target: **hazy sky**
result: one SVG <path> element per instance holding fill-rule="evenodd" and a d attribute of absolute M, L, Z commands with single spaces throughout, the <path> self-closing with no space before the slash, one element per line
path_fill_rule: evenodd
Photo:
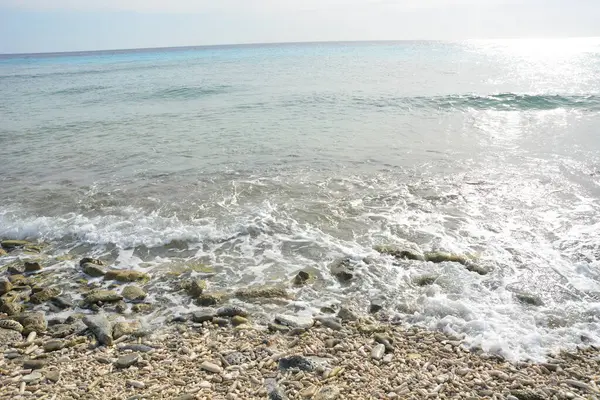
<path fill-rule="evenodd" d="M 43 52 L 235 43 L 347 40 L 443 39 L 525 37 L 600 36 L 600 0 L 209 0 L 0 0 L 0 53 L 27 52 Z"/>

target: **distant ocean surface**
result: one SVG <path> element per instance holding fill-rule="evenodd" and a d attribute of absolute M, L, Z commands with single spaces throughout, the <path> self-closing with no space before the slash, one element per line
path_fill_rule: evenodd
<path fill-rule="evenodd" d="M 175 260 L 199 260 L 211 265 L 216 274 L 209 282 L 212 290 L 230 290 L 255 284 L 289 282 L 300 269 L 316 272 L 317 283 L 294 290 L 294 302 L 248 306 L 266 314 L 301 309 L 316 313 L 321 307 L 349 302 L 366 311 L 372 298 L 385 298 L 385 311 L 398 320 L 464 335 L 467 342 L 514 359 L 542 357 L 547 351 L 600 342 L 600 39 L 443 42 L 332 43 L 211 47 L 38 55 L 0 56 L 0 238 L 25 238 L 50 242 L 57 253 L 70 251 L 114 258 L 122 266 L 157 269 Z M 400 261 L 373 251 L 373 246 L 407 241 L 417 243 L 424 251 L 441 250 L 470 256 L 491 272 L 483 276 L 469 271 L 461 264 Z M 327 267 L 340 257 L 356 261 L 357 275 L 352 283 L 340 283 Z M 193 307 L 182 299 L 157 293 L 149 299 L 171 308 Z M 534 306 L 523 300 L 523 294 L 536 299 Z"/>

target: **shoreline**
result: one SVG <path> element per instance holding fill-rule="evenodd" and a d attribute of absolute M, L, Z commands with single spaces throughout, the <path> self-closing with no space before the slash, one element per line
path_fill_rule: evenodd
<path fill-rule="evenodd" d="M 570 353 L 564 352 L 550 356 L 547 363 L 510 363 L 494 355 L 472 352 L 460 345 L 460 341 L 439 332 L 375 322 L 372 318 L 336 324 L 329 319 L 317 320 L 312 327 L 297 327 L 285 332 L 262 329 L 245 321 L 236 327 L 219 325 L 219 319 L 197 323 L 190 321 L 171 323 L 158 332 L 131 330 L 108 346 L 100 345 L 101 335 L 83 331 L 84 336 L 74 333 L 59 340 L 32 333 L 10 346 L 1 345 L 4 356 L 0 364 L 0 399 L 34 398 L 39 399 L 266 399 L 418 399 L 435 398 L 535 400 L 540 399 L 600 399 L 600 350 L 592 346 Z"/>

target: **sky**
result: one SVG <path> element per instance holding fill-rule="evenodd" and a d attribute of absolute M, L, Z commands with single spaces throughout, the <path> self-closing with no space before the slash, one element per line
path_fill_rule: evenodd
<path fill-rule="evenodd" d="M 587 36 L 600 36 L 600 0 L 0 0 L 0 53 L 29 53 L 223 44 L 322 41 L 383 40 L 414 40 L 421 39 L 448 40 L 525 37 L 533 38 Z"/>

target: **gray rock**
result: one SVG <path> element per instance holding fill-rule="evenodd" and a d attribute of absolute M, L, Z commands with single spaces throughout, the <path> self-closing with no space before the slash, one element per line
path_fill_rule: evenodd
<path fill-rule="evenodd" d="M 280 314 L 275 317 L 275 323 L 280 325 L 287 326 L 291 328 L 297 328 L 308 329 L 314 325 L 314 319 L 309 316 L 294 316 L 290 315 Z"/>
<path fill-rule="evenodd" d="M 309 372 L 313 371 L 316 367 L 316 364 L 311 360 L 303 356 L 297 355 L 287 357 L 283 357 L 279 359 L 279 369 L 283 371 L 292 370 L 299 370 Z"/>
<path fill-rule="evenodd" d="M 112 345 L 113 341 L 112 332 L 112 326 L 104 314 L 100 314 L 98 315 L 89 315 L 84 317 L 83 322 L 97 338 L 99 343 L 106 345 Z"/>
<path fill-rule="evenodd" d="M 17 318 L 18 322 L 20 322 L 23 327 L 23 334 L 28 335 L 29 333 L 34 331 L 39 334 L 45 332 L 47 328 L 47 322 L 43 313 L 39 312 L 27 312 L 18 315 Z"/>
<path fill-rule="evenodd" d="M 378 345 L 374 346 L 371 352 L 371 358 L 378 360 L 380 360 L 383 356 L 385 353 L 385 346 L 382 344 L 376 344 Z"/>
<path fill-rule="evenodd" d="M 192 313 L 191 318 L 192 321 L 198 323 L 207 322 L 205 321 L 210 321 L 217 316 L 216 310 L 209 308 Z"/>
<path fill-rule="evenodd" d="M 34 304 L 41 304 L 49 300 L 54 297 L 58 296 L 61 292 L 59 288 L 53 287 L 48 287 L 38 291 L 33 294 L 30 298 L 30 302 Z"/>
<path fill-rule="evenodd" d="M 213 373 L 220 373 L 224 370 L 221 367 L 215 364 L 208 361 L 205 361 L 200 364 L 200 368 L 206 371 Z"/>
<path fill-rule="evenodd" d="M 26 369 L 30 369 L 35 370 L 45 368 L 48 363 L 47 361 L 42 359 L 38 360 L 34 360 L 25 360 L 23 363 L 23 368 Z"/>
<path fill-rule="evenodd" d="M 220 317 L 232 317 L 237 316 L 246 317 L 248 316 L 248 312 L 244 309 L 240 307 L 236 306 L 228 306 L 226 307 L 222 307 L 217 310 L 217 316 Z"/>
<path fill-rule="evenodd" d="M 316 320 L 318 321 L 325 327 L 338 331 L 343 329 L 343 327 L 338 319 L 331 317 L 317 317 Z"/>
<path fill-rule="evenodd" d="M 343 321 L 355 321 L 359 319 L 359 316 L 357 312 L 352 307 L 346 306 L 341 306 L 339 310 L 337 316 Z"/>
<path fill-rule="evenodd" d="M 540 297 L 533 294 L 531 294 L 522 292 L 520 293 L 515 293 L 515 296 L 519 302 L 523 303 L 523 304 L 535 306 L 542 306 L 545 304 L 544 303 Z"/>
<path fill-rule="evenodd" d="M 224 356 L 224 358 L 230 366 L 231 365 L 238 365 L 243 364 L 246 360 L 247 359 L 242 352 L 234 351 Z"/>
<path fill-rule="evenodd" d="M 313 400 L 335 400 L 339 398 L 341 393 L 339 388 L 333 385 L 328 385 L 323 387 L 317 392 L 313 398 Z"/>
<path fill-rule="evenodd" d="M 54 297 L 49 301 L 56 306 L 61 309 L 66 309 L 75 307 L 74 306 L 74 304 L 70 296 L 65 295 L 61 296 Z"/>
<path fill-rule="evenodd" d="M 119 301 L 123 299 L 123 296 L 112 290 L 95 289 L 89 292 L 85 296 L 85 302 L 88 304 L 106 303 Z"/>
<path fill-rule="evenodd" d="M 45 352 L 50 352 L 57 351 L 61 349 L 65 346 L 64 342 L 60 340 L 51 340 L 47 342 L 46 342 L 43 347 Z"/>
<path fill-rule="evenodd" d="M 55 338 L 64 338 L 72 334 L 80 334 L 88 328 L 81 320 L 77 320 L 71 324 L 60 324 L 49 326 L 48 331 L 49 335 Z"/>
<path fill-rule="evenodd" d="M 119 350 L 123 351 L 126 350 L 130 350 L 136 352 L 145 353 L 153 351 L 154 349 L 153 347 L 142 344 L 127 344 L 119 346 Z"/>
<path fill-rule="evenodd" d="M 30 383 L 38 381 L 42 379 L 43 377 L 43 375 L 39 372 L 36 371 L 29 374 L 22 376 L 21 381 L 26 383 Z"/>
<path fill-rule="evenodd" d="M 134 365 L 138 362 L 140 357 L 139 354 L 135 353 L 131 353 L 119 357 L 115 363 L 116 368 L 128 368 Z"/>
<path fill-rule="evenodd" d="M 83 272 L 88 275 L 92 277 L 103 277 L 106 273 L 107 272 L 106 268 L 105 268 L 100 265 L 88 262 L 81 265 Z"/>
<path fill-rule="evenodd" d="M 23 331 L 23 327 L 19 322 L 9 319 L 3 319 L 1 320 L 0 321 L 0 328 L 5 329 L 13 330 L 19 332 L 19 333 Z"/>
<path fill-rule="evenodd" d="M 21 341 L 22 339 L 22 335 L 18 331 L 1 328 L 0 329 L 0 343 L 3 345 L 7 345 L 17 343 Z"/>
<path fill-rule="evenodd" d="M 130 301 L 139 301 L 143 300 L 147 297 L 147 293 L 141 288 L 135 285 L 129 285 L 125 287 L 124 287 L 121 293 L 124 298 Z"/>
<path fill-rule="evenodd" d="M 60 379 L 61 375 L 61 371 L 59 370 L 52 370 L 50 371 L 46 371 L 45 373 L 45 377 L 50 381 L 54 383 L 57 383 Z"/>
<path fill-rule="evenodd" d="M 269 400 L 286 400 L 288 399 L 284 391 L 282 390 L 274 379 L 269 378 L 265 380 L 265 383 L 267 391 L 267 396 Z"/>

